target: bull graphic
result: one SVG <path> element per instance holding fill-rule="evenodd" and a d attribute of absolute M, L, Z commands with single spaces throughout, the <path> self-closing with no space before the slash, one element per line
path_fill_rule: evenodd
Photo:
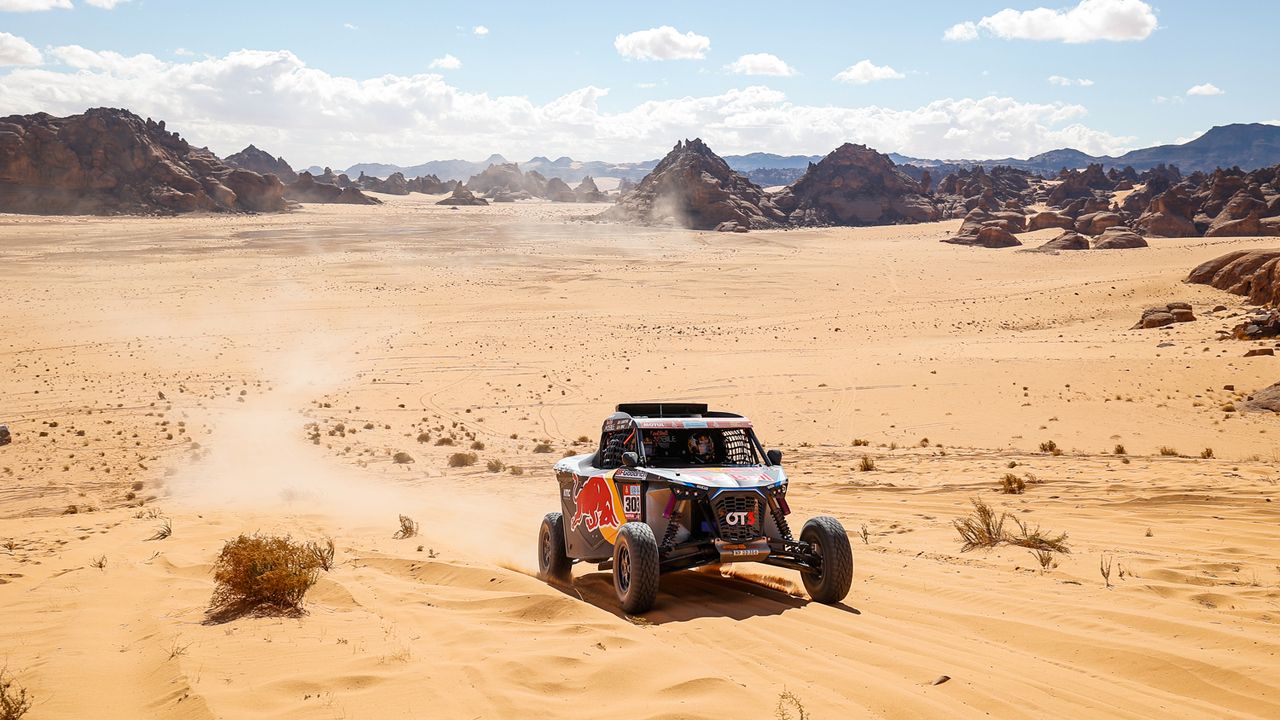
<path fill-rule="evenodd" d="M 587 532 L 598 531 L 603 525 L 616 529 L 619 525 L 615 509 L 613 491 L 603 476 L 593 476 L 586 479 L 574 496 L 575 510 L 569 525 L 571 531 L 576 531 L 580 523 L 585 526 Z"/>

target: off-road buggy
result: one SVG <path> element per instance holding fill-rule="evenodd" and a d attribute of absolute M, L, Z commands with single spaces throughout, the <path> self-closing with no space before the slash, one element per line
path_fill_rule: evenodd
<path fill-rule="evenodd" d="M 706 404 L 680 403 L 621 404 L 604 423 L 598 448 L 592 453 L 567 457 L 555 464 L 563 511 L 546 514 L 539 532 L 539 570 L 543 580 L 568 582 L 574 561 L 597 563 L 600 570 L 612 570 L 615 589 L 623 611 L 633 614 L 648 611 L 655 601 L 661 573 L 719 563 L 756 562 L 797 570 L 812 600 L 829 604 L 841 601 L 850 589 L 854 563 L 849 538 L 838 519 L 821 515 L 807 521 L 796 539 L 788 525 L 787 482 L 779 450 L 764 451 L 745 416 L 709 410 Z"/>

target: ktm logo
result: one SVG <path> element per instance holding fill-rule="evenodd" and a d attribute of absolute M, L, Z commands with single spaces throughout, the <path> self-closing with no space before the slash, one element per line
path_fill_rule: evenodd
<path fill-rule="evenodd" d="M 738 512 L 728 512 L 725 516 L 725 523 L 730 526 L 741 526 L 745 525 L 752 526 L 756 523 L 755 512 L 740 511 Z"/>

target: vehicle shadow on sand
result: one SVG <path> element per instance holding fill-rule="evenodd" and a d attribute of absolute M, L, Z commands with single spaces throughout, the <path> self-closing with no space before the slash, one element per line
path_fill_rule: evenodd
<path fill-rule="evenodd" d="M 751 580 L 705 572 L 681 571 L 662 575 L 660 589 L 654 608 L 640 616 L 629 616 L 620 609 L 610 572 L 593 572 L 575 577 L 571 586 L 556 586 L 563 592 L 635 624 L 662 624 L 687 621 L 708 617 L 720 617 L 736 620 L 777 615 L 813 604 L 809 599 L 795 596 Z M 832 607 L 857 615 L 862 614 L 856 609 L 842 603 Z"/>

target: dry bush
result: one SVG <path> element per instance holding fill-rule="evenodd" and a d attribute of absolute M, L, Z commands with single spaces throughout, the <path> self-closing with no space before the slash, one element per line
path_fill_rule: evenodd
<path fill-rule="evenodd" d="M 1055 565 L 1053 558 L 1054 557 L 1053 552 L 1048 550 L 1039 549 L 1031 551 L 1036 558 L 1043 571 L 1046 571 Z"/>
<path fill-rule="evenodd" d="M 852 445 L 856 447 L 869 446 L 869 441 L 865 439 L 859 439 L 861 438 L 852 440 Z"/>
<path fill-rule="evenodd" d="M 394 539 L 405 539 L 413 537 L 418 534 L 419 527 L 418 523 L 411 518 L 405 515 L 399 515 L 399 520 L 400 528 L 393 536 Z"/>
<path fill-rule="evenodd" d="M 287 536 L 241 535 L 225 544 L 214 564 L 213 571 L 216 585 L 208 613 L 215 617 L 233 617 L 249 612 L 300 613 L 303 596 L 318 580 L 319 566 L 308 544 L 294 542 Z"/>
<path fill-rule="evenodd" d="M 859 471 L 864 472 L 872 471 L 876 470 L 876 463 L 874 458 L 868 455 L 863 455 L 860 460 L 859 465 Z"/>
<path fill-rule="evenodd" d="M 478 458 L 477 454 L 473 452 L 461 452 L 454 453 L 448 458 L 448 467 L 467 467 L 473 465 L 477 462 Z"/>
<path fill-rule="evenodd" d="M 503 461 L 496 459 L 487 460 L 486 466 L 489 472 L 498 473 L 505 469 L 505 464 Z"/>
<path fill-rule="evenodd" d="M 968 551 L 976 548 L 987 547 L 994 547 L 999 544 L 1005 539 L 1004 522 L 1008 515 L 1003 513 L 997 516 L 994 510 L 977 498 L 971 498 L 974 509 L 974 515 L 952 522 L 963 541 L 962 551 Z"/>
<path fill-rule="evenodd" d="M 517 476 L 523 475 L 524 471 L 522 467 L 516 466 L 511 466 L 507 469 L 512 475 Z"/>
<path fill-rule="evenodd" d="M 1017 468 L 1018 464 L 1015 460 L 1011 460 L 1007 463 L 1006 467 L 1010 469 Z"/>
<path fill-rule="evenodd" d="M 105 555 L 104 555 L 93 558 L 91 561 L 91 566 L 97 569 L 105 569 L 107 563 L 107 559 Z"/>
<path fill-rule="evenodd" d="M 311 554 L 317 566 L 326 572 L 331 571 L 334 565 L 335 553 L 335 546 L 332 538 L 325 538 L 324 542 L 309 542 L 306 547 Z"/>
<path fill-rule="evenodd" d="M 788 690 L 785 690 L 780 693 L 775 710 L 775 720 L 808 720 L 810 716 L 798 698 Z"/>
<path fill-rule="evenodd" d="M 1214 459 L 1214 452 L 1212 448 L 1206 448 L 1200 452 L 1200 457 L 1203 459 Z"/>
<path fill-rule="evenodd" d="M 1056 453 L 1060 451 L 1055 441 L 1049 440 L 1050 441 L 1042 442 L 1039 446 L 1040 452 L 1047 453 Z"/>
<path fill-rule="evenodd" d="M 1169 446 L 1162 446 L 1157 450 L 1161 456 L 1179 456 L 1177 450 Z"/>
<path fill-rule="evenodd" d="M 1100 557 L 1100 573 L 1104 579 L 1105 587 L 1109 588 L 1111 587 L 1110 578 L 1112 570 L 1112 558 L 1102 554 Z"/>
<path fill-rule="evenodd" d="M 1012 473 L 1006 473 L 1001 480 L 1001 492 L 1005 494 L 1021 494 L 1024 492 L 1026 483 L 1023 479 Z"/>
<path fill-rule="evenodd" d="M 426 443 L 430 441 L 430 435 L 425 431 L 418 433 L 416 439 L 418 443 Z"/>
<path fill-rule="evenodd" d="M 149 541 L 153 541 L 166 539 L 172 535 L 172 525 L 171 520 L 165 519 L 162 524 L 153 535 L 146 539 Z"/>
<path fill-rule="evenodd" d="M 1067 544 L 1067 533 L 1062 533 L 1055 536 L 1042 532 L 1038 526 L 1031 528 L 1016 517 L 1011 517 L 1018 530 L 1017 534 L 1008 534 L 1005 541 L 1009 544 L 1034 550 L 1041 550 L 1069 554 L 1070 550 Z"/>
<path fill-rule="evenodd" d="M 1116 444 L 1112 453 L 1119 456 L 1123 456 L 1127 454 L 1125 446 L 1122 444 Z"/>
<path fill-rule="evenodd" d="M 453 446 L 455 443 L 453 437 L 440 437 L 435 443 L 436 446 Z"/>
<path fill-rule="evenodd" d="M 869 544 L 869 538 L 870 534 L 868 528 L 864 522 L 859 530 L 858 535 L 865 544 Z"/>
<path fill-rule="evenodd" d="M 919 446 L 923 448 L 928 447 L 930 443 L 928 438 L 926 437 L 919 440 Z"/>
<path fill-rule="evenodd" d="M 6 668 L 0 668 L 0 720 L 19 720 L 31 709 L 32 699 L 24 687 L 18 684 Z"/>
<path fill-rule="evenodd" d="M 484 450 L 486 446 L 484 442 L 478 440 L 474 440 L 470 445 L 470 449 L 473 450 L 480 451 Z"/>
<path fill-rule="evenodd" d="M 544 442 L 540 442 L 534 446 L 533 451 L 535 453 L 551 453 L 553 450 L 552 446 L 548 443 Z"/>

